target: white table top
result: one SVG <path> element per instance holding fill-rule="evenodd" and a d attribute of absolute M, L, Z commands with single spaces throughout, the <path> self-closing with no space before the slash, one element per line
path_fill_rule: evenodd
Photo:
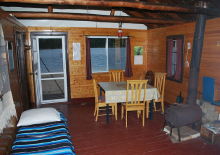
<path fill-rule="evenodd" d="M 106 103 L 111 103 L 126 102 L 127 84 L 127 82 L 125 81 L 123 82 L 99 82 L 98 84 L 105 93 L 105 99 Z M 146 101 L 150 100 L 155 99 L 155 101 L 158 101 L 158 98 L 160 95 L 157 89 L 157 88 L 154 87 L 150 85 L 147 85 L 146 93 L 145 95 L 145 99 Z M 141 98 L 143 98 L 144 94 L 144 88 L 141 95 Z M 131 91 L 129 91 L 129 94 L 131 94 Z M 128 99 L 129 101 L 131 97 L 129 97 Z"/>

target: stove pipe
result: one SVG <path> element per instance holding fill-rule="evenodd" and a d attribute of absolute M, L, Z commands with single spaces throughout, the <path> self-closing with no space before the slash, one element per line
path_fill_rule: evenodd
<path fill-rule="evenodd" d="M 191 61 L 189 78 L 188 87 L 188 91 L 186 104 L 193 106 L 196 105 L 197 93 L 199 77 L 200 64 L 202 52 L 204 35 L 206 20 L 206 15 L 198 14 L 197 15 L 195 30 L 193 43 L 193 47 Z M 200 7 L 202 7 L 206 6 L 206 2 L 200 2 Z"/>

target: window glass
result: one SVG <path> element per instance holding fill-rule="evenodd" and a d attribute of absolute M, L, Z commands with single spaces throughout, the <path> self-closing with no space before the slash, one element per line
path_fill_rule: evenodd
<path fill-rule="evenodd" d="M 105 72 L 109 71 L 107 69 L 107 60 L 106 62 L 107 56 L 107 50 L 105 46 L 106 46 L 106 38 L 90 38 L 90 47 L 91 59 L 91 63 L 92 73 L 99 72 Z"/>
<path fill-rule="evenodd" d="M 120 69 L 125 69 L 126 59 L 126 39 L 114 38 L 109 38 L 108 41 L 108 56 L 109 70 Z"/>
<path fill-rule="evenodd" d="M 183 76 L 183 72 L 184 54 L 184 35 L 176 35 L 174 36 L 167 36 L 167 62 L 166 67 L 167 75 L 167 79 L 173 81 L 180 83 L 182 83 Z"/>
<path fill-rule="evenodd" d="M 62 39 L 60 38 L 40 38 L 39 41 L 39 51 L 40 61 L 41 73 L 59 72 L 63 72 L 63 64 L 62 47 Z"/>
<path fill-rule="evenodd" d="M 90 38 L 90 47 L 91 59 L 92 73 L 101 72 L 108 72 L 109 70 L 120 69 L 125 69 L 126 59 L 126 39 L 124 38 L 111 38 L 105 37 L 107 38 Z"/>
<path fill-rule="evenodd" d="M 7 44 L 8 53 L 9 61 L 9 65 L 10 71 L 14 69 L 14 64 L 13 51 L 13 43 L 10 41 L 8 41 Z"/>

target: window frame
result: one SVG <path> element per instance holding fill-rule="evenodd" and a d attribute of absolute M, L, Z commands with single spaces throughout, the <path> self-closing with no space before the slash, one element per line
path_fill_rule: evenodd
<path fill-rule="evenodd" d="M 105 44 L 107 55 L 107 67 L 109 70 L 108 57 L 108 47 L 107 49 L 108 45 L 108 38 L 117 38 L 122 39 L 123 38 L 127 39 L 127 36 L 121 37 L 120 38 L 117 36 L 87 36 L 87 38 L 106 38 L 106 46 Z M 92 72 L 92 67 L 91 69 L 91 73 L 94 74 L 104 73 L 108 73 L 110 71 L 102 71 L 96 72 Z M 127 49 L 127 45 L 126 43 L 126 47 Z M 125 71 L 125 69 L 122 70 Z M 127 54 L 126 55 L 127 57 Z"/>
<path fill-rule="evenodd" d="M 181 71 L 180 80 L 178 80 L 173 77 L 167 77 L 166 75 L 166 79 L 172 81 L 179 83 L 181 83 L 182 85 L 183 81 L 184 67 L 184 54 L 185 50 L 184 52 L 185 48 L 185 35 L 184 34 L 180 35 L 176 35 L 166 36 L 166 73 L 167 71 L 167 65 L 168 61 L 167 63 L 168 57 L 168 39 L 178 40 L 176 39 L 181 38 L 182 40 L 182 51 L 181 66 Z M 173 62 L 172 65 L 173 67 Z"/>

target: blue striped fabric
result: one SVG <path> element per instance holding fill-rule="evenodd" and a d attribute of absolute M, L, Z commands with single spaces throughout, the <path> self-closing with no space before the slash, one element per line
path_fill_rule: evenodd
<path fill-rule="evenodd" d="M 40 124 L 36 124 L 27 126 L 22 126 L 18 128 L 18 132 L 10 153 L 12 155 L 65 155 L 75 155 L 75 153 L 68 130 L 67 125 L 67 121 L 63 114 L 60 112 L 61 121 Z"/>

